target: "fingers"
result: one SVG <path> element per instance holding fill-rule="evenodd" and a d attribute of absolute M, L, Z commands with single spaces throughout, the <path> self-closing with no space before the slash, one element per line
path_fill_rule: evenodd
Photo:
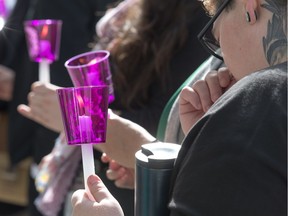
<path fill-rule="evenodd" d="M 89 189 L 96 202 L 99 203 L 104 200 L 107 199 L 112 198 L 114 199 L 104 184 L 99 177 L 95 175 L 92 175 L 88 177 L 87 181 Z M 71 200 L 73 206 L 78 204 L 77 203 L 77 202 L 81 202 L 83 198 L 85 198 L 87 202 L 88 200 L 92 202 L 94 202 L 89 199 L 87 192 L 84 190 L 78 190 L 73 193 Z"/>
<path fill-rule="evenodd" d="M 198 120 L 204 113 L 202 106 L 201 100 L 198 94 L 195 90 L 190 87 L 186 87 L 182 89 L 182 90 L 179 97 L 179 115 L 181 123 L 182 131 L 183 129 L 184 134 L 187 134 L 190 129 Z"/>
<path fill-rule="evenodd" d="M 44 84 L 40 82 L 34 82 L 31 87 L 31 92 L 27 95 L 28 101 L 28 107 L 22 105 L 18 107 L 18 111 L 24 116 L 54 131 L 59 132 L 63 130 L 63 125 L 61 117 L 61 113 L 59 103 L 57 98 L 56 89 L 60 87 L 49 84 Z"/>
<path fill-rule="evenodd" d="M 72 205 L 75 206 L 79 205 L 81 202 L 84 196 L 85 198 L 86 196 L 87 201 L 88 199 L 88 198 L 85 190 L 81 189 L 76 191 L 75 191 L 72 196 L 71 201 Z"/>
<path fill-rule="evenodd" d="M 110 193 L 99 177 L 95 175 L 89 176 L 87 181 L 89 189 L 96 202 L 89 200 L 88 195 L 85 190 L 78 190 L 74 192 L 72 196 L 71 201 L 73 208 L 72 216 L 94 215 L 96 214 L 100 216 L 105 216 L 109 215 L 118 216 L 125 216 L 121 208 L 121 207 L 117 201 Z"/>
<path fill-rule="evenodd" d="M 29 119 L 33 119 L 33 115 L 30 107 L 23 104 L 22 104 L 18 106 L 17 109 L 18 112 L 25 117 Z"/>
<path fill-rule="evenodd" d="M 109 163 L 109 168 L 106 172 L 106 176 L 109 180 L 114 181 L 114 183 L 117 187 L 121 188 L 134 189 L 134 179 L 135 173 L 134 169 L 127 168 L 118 164 L 115 160 L 111 160 L 105 153 L 103 153 L 101 158 L 102 162 L 107 163 Z"/>
<path fill-rule="evenodd" d="M 180 94 L 179 103 L 180 104 L 184 106 L 188 104 L 190 105 L 191 104 L 197 110 L 203 109 L 202 108 L 202 107 L 200 99 L 196 91 L 190 87 L 184 87 L 181 92 Z"/>
<path fill-rule="evenodd" d="M 104 163 L 108 163 L 111 159 L 108 157 L 106 153 L 103 153 L 101 157 L 101 161 Z"/>
<path fill-rule="evenodd" d="M 96 202 L 100 203 L 102 201 L 106 199 L 113 198 L 113 197 L 104 184 L 99 177 L 95 175 L 91 175 L 90 177 L 89 175 L 87 182 L 88 180 L 88 186 L 90 191 Z"/>
<path fill-rule="evenodd" d="M 124 172 L 123 170 L 122 176 L 115 181 L 115 185 L 120 188 L 134 189 L 135 185 L 135 172 L 133 168 L 133 170 L 131 169 L 125 168 Z"/>
<path fill-rule="evenodd" d="M 109 162 L 109 168 L 106 172 L 106 175 L 108 179 L 113 181 L 118 179 L 124 175 L 125 173 L 125 168 L 118 164 L 116 161 L 112 160 L 104 154 L 103 156 L 102 154 L 102 157 L 106 163 Z"/>
<path fill-rule="evenodd" d="M 109 169 L 106 171 L 106 175 L 108 179 L 113 181 L 118 179 L 122 177 L 125 173 L 125 168 L 120 166 L 118 168 L 114 169 Z"/>
<path fill-rule="evenodd" d="M 199 80 L 194 83 L 192 87 L 187 87 L 183 88 L 180 94 L 179 99 L 179 113 L 181 124 L 182 129 L 185 135 L 187 134 L 191 128 L 208 110 L 223 94 L 227 89 L 235 83 L 235 80 L 233 83 L 233 77 L 230 72 L 227 68 L 222 68 L 217 71 L 216 70 L 209 72 L 206 76 L 204 80 Z"/>
<path fill-rule="evenodd" d="M 195 82 L 193 86 L 193 90 L 197 93 L 198 97 L 198 100 L 200 100 L 202 108 L 204 112 L 208 112 L 206 111 L 212 106 L 213 102 L 212 98 L 211 97 L 209 86 L 208 86 L 207 82 L 203 81 L 204 80 L 200 80 L 196 82 Z"/>
<path fill-rule="evenodd" d="M 211 106 L 222 94 L 222 87 L 220 86 L 220 82 L 219 80 L 217 71 L 213 71 L 208 74 L 207 75 L 205 78 L 210 96 L 209 96 L 211 100 L 209 105 Z"/>
<path fill-rule="evenodd" d="M 21 104 L 17 107 L 17 111 L 25 117 L 38 122 L 38 123 L 42 123 L 46 121 L 47 120 L 45 116 L 41 113 L 44 113 L 42 108 L 38 106 L 34 106 L 30 104 L 29 105 L 29 106 L 22 104 Z"/>
<path fill-rule="evenodd" d="M 45 102 L 45 95 L 34 92 L 30 92 L 27 97 L 28 101 L 30 107 L 34 106 L 35 107 L 39 107 L 39 105 L 41 109 L 45 107 L 44 105 L 48 105 Z"/>
<path fill-rule="evenodd" d="M 135 172 L 134 169 L 127 168 L 123 167 L 119 167 L 119 169 L 115 170 L 109 169 L 107 170 L 106 175 L 108 179 L 114 181 L 114 183 L 117 187 L 122 188 L 130 189 L 134 189 Z"/>
<path fill-rule="evenodd" d="M 228 69 L 228 68 L 223 67 L 225 68 L 221 68 L 217 71 L 215 70 L 210 72 L 206 75 L 205 80 L 200 80 L 194 83 L 193 87 L 192 85 L 193 90 L 197 93 L 200 99 L 204 112 L 208 112 L 207 111 L 214 103 L 226 90 L 228 86 L 231 86 L 231 83 L 233 79 L 232 75 Z"/>
<path fill-rule="evenodd" d="M 55 93 L 57 89 L 61 88 L 60 87 L 52 84 L 50 83 L 45 83 L 38 81 L 34 82 L 31 86 L 31 91 L 34 91 L 40 93 Z"/>
<path fill-rule="evenodd" d="M 32 108 L 26 105 L 22 104 L 17 107 L 17 111 L 22 115 L 27 118 L 45 126 L 47 121 L 49 123 L 48 119 L 43 115 L 42 116 L 43 111 L 40 109 L 39 113 L 37 110 L 39 109 Z"/>
<path fill-rule="evenodd" d="M 229 68 L 227 68 L 223 67 L 225 68 L 220 68 L 218 71 L 218 77 L 220 85 L 222 88 L 226 88 L 229 84 L 230 86 L 231 78 L 233 78 L 229 70 L 227 69 Z"/>

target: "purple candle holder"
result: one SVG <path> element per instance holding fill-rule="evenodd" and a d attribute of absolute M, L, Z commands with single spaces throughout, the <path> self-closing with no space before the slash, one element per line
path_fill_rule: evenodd
<path fill-rule="evenodd" d="M 107 115 L 108 107 L 108 86 L 88 86 L 86 87 L 63 88 L 57 90 L 65 131 L 68 145 L 90 144 L 94 144 L 98 143 L 105 142 L 106 136 Z"/>
<path fill-rule="evenodd" d="M 24 28 L 26 35 L 26 39 L 28 47 L 29 55 L 30 59 L 35 62 L 39 62 L 39 80 L 43 82 L 50 83 L 50 65 L 53 61 L 57 60 L 59 55 L 60 41 L 62 25 L 62 20 L 47 20 L 30 20 L 24 22 Z"/>
<path fill-rule="evenodd" d="M 60 44 L 61 35 L 62 21 L 60 20 L 52 20 L 48 19 L 46 20 L 29 20 L 24 22 L 24 27 L 29 54 L 31 60 L 36 62 L 40 62 L 44 59 L 50 63 L 56 60 L 58 60 Z"/>
<path fill-rule="evenodd" d="M 0 18 L 1 16 L 4 20 L 7 16 L 7 12 L 6 5 L 4 0 L 0 0 Z"/>
<path fill-rule="evenodd" d="M 90 175 L 95 174 L 93 151 L 93 147 L 91 144 L 101 143 L 106 141 L 106 132 L 108 108 L 108 85 L 101 86 L 92 86 L 68 88 L 58 89 L 57 91 L 61 109 L 67 142 L 70 145 L 81 145 L 83 170 L 84 176 L 85 188 L 88 193 L 90 200 L 95 201 L 87 185 L 87 179 Z"/>
<path fill-rule="evenodd" d="M 99 50 L 97 51 L 93 51 L 80 54 L 71 58 L 65 62 L 65 66 L 67 69 L 70 77 L 75 87 L 76 86 L 92 86 L 105 85 L 109 86 L 109 104 L 114 100 L 114 94 L 113 87 L 112 78 L 110 70 L 109 58 L 110 52 L 103 50 Z"/>

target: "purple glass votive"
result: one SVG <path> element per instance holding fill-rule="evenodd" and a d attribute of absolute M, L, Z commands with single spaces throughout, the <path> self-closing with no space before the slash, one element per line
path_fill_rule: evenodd
<path fill-rule="evenodd" d="M 40 62 L 44 59 L 51 63 L 52 62 L 58 59 L 59 54 L 61 34 L 62 24 L 62 20 L 52 20 L 48 19 L 46 20 L 29 20 L 24 22 L 24 27 L 26 38 L 30 59 L 35 62 Z"/>
<path fill-rule="evenodd" d="M 108 109 L 108 86 L 87 86 L 85 87 L 80 87 L 66 88 L 58 89 L 57 91 L 61 109 L 63 123 L 64 125 L 67 142 L 70 145 L 89 144 L 93 144 L 105 142 L 106 138 L 107 115 Z"/>
<path fill-rule="evenodd" d="M 3 17 L 1 18 L 6 19 L 7 15 L 7 11 L 6 4 L 4 0 L 0 0 L 0 17 Z"/>
<path fill-rule="evenodd" d="M 87 86 L 108 85 L 109 87 L 109 104 L 114 100 L 114 94 L 113 87 L 112 78 L 110 70 L 109 58 L 110 52 L 103 50 L 99 50 L 97 51 L 93 51 L 80 54 L 71 58 L 65 62 L 65 66 L 67 69 L 74 86 Z"/>

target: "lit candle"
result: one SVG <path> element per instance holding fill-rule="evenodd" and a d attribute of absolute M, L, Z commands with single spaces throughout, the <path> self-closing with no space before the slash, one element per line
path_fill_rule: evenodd
<path fill-rule="evenodd" d="M 46 40 L 40 40 L 39 43 L 39 57 L 41 58 L 50 59 L 48 60 L 53 60 L 53 55 L 51 47 L 51 45 L 50 41 Z"/>
<path fill-rule="evenodd" d="M 53 55 L 51 47 L 51 43 L 50 41 L 46 39 L 49 32 L 49 28 L 48 25 L 44 25 L 40 34 L 39 47 L 39 53 L 38 55 L 41 60 L 40 59 L 39 66 L 39 80 L 42 82 L 46 83 L 50 83 L 50 65 L 49 61 L 53 61 Z"/>
<path fill-rule="evenodd" d="M 39 81 L 46 83 L 50 83 L 50 64 L 48 60 L 44 59 L 42 59 L 39 63 Z"/>
<path fill-rule="evenodd" d="M 85 143 L 89 143 L 91 141 L 91 137 L 92 123 L 91 117 L 86 115 L 82 115 L 84 116 L 79 116 L 79 126 L 81 135 L 80 135 L 82 140 L 82 144 L 83 142 Z"/>
<path fill-rule="evenodd" d="M 39 57 L 41 60 L 39 63 L 39 80 L 42 82 L 46 83 L 50 83 L 50 66 L 49 59 L 53 56 L 51 52 L 51 45 L 49 41 L 47 40 L 40 40 L 39 43 Z"/>
<path fill-rule="evenodd" d="M 102 85 L 106 83 L 103 83 L 100 77 L 99 77 L 100 75 L 98 71 L 94 71 L 96 72 L 90 72 L 86 74 L 87 78 L 88 85 L 92 85 L 93 86 L 98 85 Z"/>
<path fill-rule="evenodd" d="M 82 154 L 83 172 L 84 176 L 85 188 L 88 193 L 89 197 L 90 200 L 94 201 L 94 199 L 87 185 L 87 180 L 89 176 L 95 174 L 94 160 L 93 151 L 93 145 L 91 144 L 82 144 L 81 147 Z M 86 140 L 83 142 L 88 143 L 91 139 L 92 125 L 92 121 L 90 116 L 82 115 L 84 116 L 79 116 L 79 127 L 81 135 L 80 136 L 82 140 Z"/>

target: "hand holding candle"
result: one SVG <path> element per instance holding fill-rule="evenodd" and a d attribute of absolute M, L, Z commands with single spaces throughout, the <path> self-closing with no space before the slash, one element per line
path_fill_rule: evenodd
<path fill-rule="evenodd" d="M 94 168 L 93 148 L 92 144 L 103 143 L 106 139 L 106 127 L 107 123 L 108 101 L 108 86 L 86 86 L 88 87 L 65 88 L 57 90 L 59 100 L 61 109 L 63 122 L 68 145 L 81 145 L 83 165 L 85 187 L 87 191 L 87 178 L 91 175 L 95 173 Z"/>
<path fill-rule="evenodd" d="M 100 102 L 102 98 L 106 98 L 106 103 L 108 103 L 108 94 L 109 96 L 109 103 L 114 100 L 114 96 L 113 85 L 110 71 L 109 58 L 110 52 L 103 50 L 93 51 L 80 54 L 66 61 L 65 66 L 67 69 L 74 86 L 78 87 L 83 86 L 90 86 L 89 88 L 93 88 L 92 86 L 99 86 L 96 88 L 101 88 L 102 85 L 107 86 L 107 92 L 98 94 L 100 97 L 96 100 Z M 108 104 L 106 110 L 106 114 L 102 109 L 102 113 L 97 111 L 99 119 L 102 116 L 106 120 L 95 123 L 95 119 L 92 119 L 89 110 L 92 109 L 90 101 L 86 102 L 88 97 L 82 94 L 74 92 L 74 95 L 68 97 L 75 98 L 79 106 L 77 118 L 74 121 L 79 121 L 79 138 L 67 137 L 75 130 L 66 129 L 66 136 L 68 139 L 68 145 L 70 140 L 70 144 L 89 143 L 98 143 L 105 142 L 106 134 L 106 127 Z M 92 145 L 81 145 L 83 165 L 84 178 L 86 191 L 87 189 L 87 177 L 94 173 L 94 162 Z M 66 121 L 63 117 L 64 124 L 67 124 L 67 128 L 71 127 L 67 119 L 71 118 L 69 108 L 63 101 L 61 107 L 66 107 L 67 111 L 63 113 L 66 113 Z M 61 89 L 58 93 L 60 102 L 64 100 L 64 94 L 67 99 L 69 93 L 69 89 L 61 93 Z M 92 136 L 96 139 L 94 142 Z M 94 198 L 90 197 L 91 201 Z M 95 98 L 97 94 L 92 97 Z M 69 121 L 73 122 L 73 120 Z"/>

